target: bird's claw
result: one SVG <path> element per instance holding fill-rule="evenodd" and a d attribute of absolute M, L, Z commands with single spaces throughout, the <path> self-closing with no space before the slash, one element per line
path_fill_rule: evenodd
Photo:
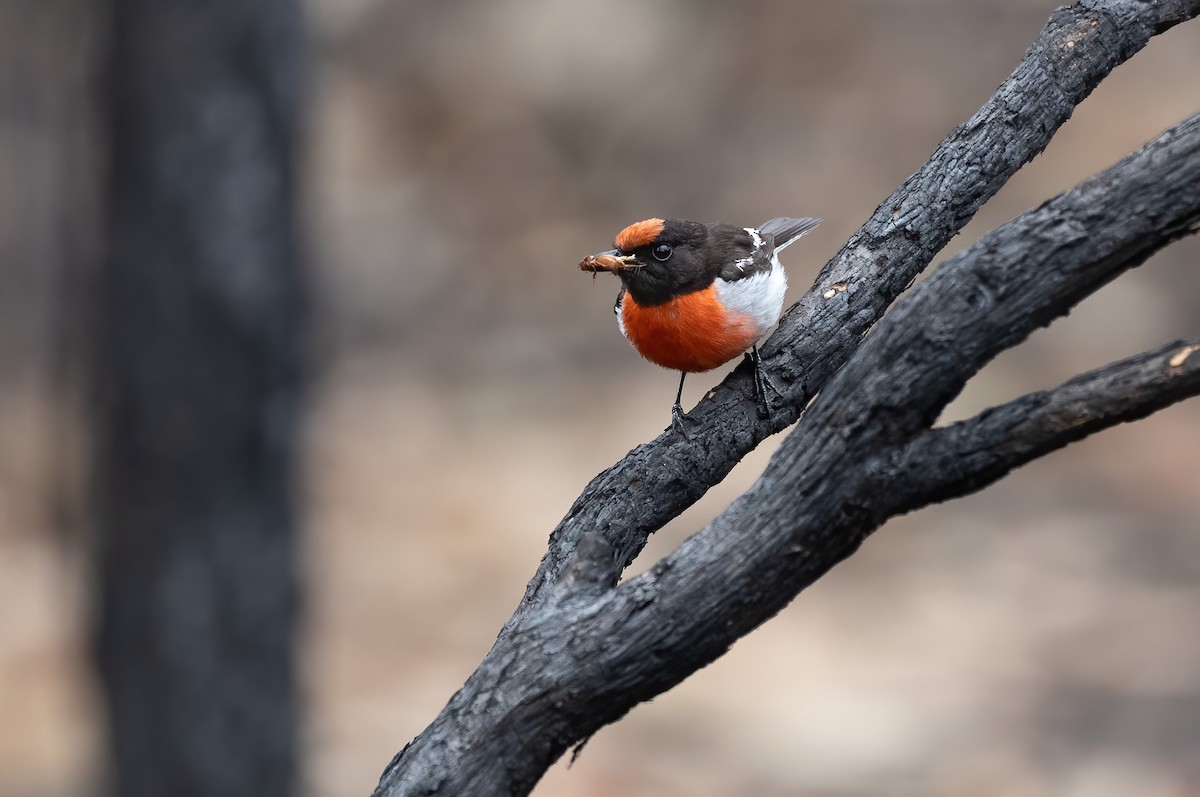
<path fill-rule="evenodd" d="M 682 407 L 678 402 L 672 406 L 671 413 L 672 418 L 670 428 L 684 438 L 690 440 L 691 436 L 690 432 L 687 430 L 686 425 L 689 421 L 683 411 Z"/>
<path fill-rule="evenodd" d="M 771 416 L 770 406 L 766 391 L 768 387 L 778 396 L 782 397 L 783 393 L 769 377 L 762 365 L 761 356 L 756 348 L 744 355 L 752 367 L 752 380 L 758 418 L 765 420 L 769 420 Z"/>

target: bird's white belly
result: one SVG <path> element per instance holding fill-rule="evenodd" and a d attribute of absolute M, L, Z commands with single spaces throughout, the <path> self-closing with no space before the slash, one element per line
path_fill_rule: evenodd
<path fill-rule="evenodd" d="M 727 311 L 751 319 L 757 328 L 759 337 L 780 318 L 787 285 L 786 273 L 777 256 L 773 258 L 771 270 L 740 279 L 729 281 L 717 277 L 715 284 L 718 299 Z"/>

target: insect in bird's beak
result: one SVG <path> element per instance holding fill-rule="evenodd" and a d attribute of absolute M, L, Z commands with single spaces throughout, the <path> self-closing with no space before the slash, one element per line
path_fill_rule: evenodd
<path fill-rule="evenodd" d="M 615 274 L 622 270 L 640 268 L 644 265 L 637 263 L 634 255 L 622 255 L 616 249 L 589 256 L 579 263 L 580 269 L 594 274 L 600 271 L 607 271 Z"/>

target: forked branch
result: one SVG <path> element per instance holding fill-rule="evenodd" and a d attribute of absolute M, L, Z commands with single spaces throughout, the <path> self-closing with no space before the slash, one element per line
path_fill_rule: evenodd
<path fill-rule="evenodd" d="M 981 490 L 1021 465 L 1113 425 L 1138 420 L 1179 401 L 1200 394 L 1200 338 L 1189 341 L 1178 341 L 1077 376 L 1056 388 L 1029 394 L 958 423 L 929 431 L 897 450 L 888 468 L 908 474 L 906 489 L 911 507 L 899 506 L 900 512 Z"/>

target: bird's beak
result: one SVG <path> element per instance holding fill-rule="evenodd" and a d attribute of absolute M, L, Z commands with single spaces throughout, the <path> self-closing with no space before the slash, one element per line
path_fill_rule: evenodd
<path fill-rule="evenodd" d="M 599 271 L 607 271 L 615 274 L 624 269 L 640 267 L 633 255 L 621 255 L 618 250 L 614 249 L 605 252 L 587 256 L 579 265 L 581 270 L 588 271 L 595 273 Z"/>

